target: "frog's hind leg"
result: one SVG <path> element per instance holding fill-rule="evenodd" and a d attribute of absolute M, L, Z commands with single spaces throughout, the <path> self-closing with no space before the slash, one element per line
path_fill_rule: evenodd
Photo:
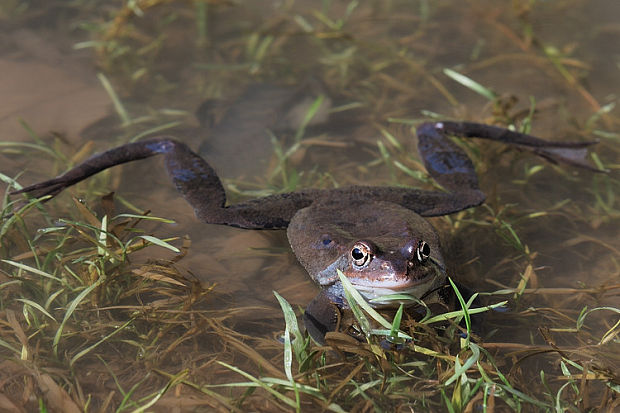
<path fill-rule="evenodd" d="M 603 172 L 589 165 L 585 160 L 588 146 L 597 143 L 596 141 L 578 142 L 551 142 L 525 134 L 498 127 L 482 124 L 467 122 L 446 122 L 424 123 L 417 128 L 418 142 L 418 150 L 430 175 L 451 194 L 434 209 L 424 212 L 424 216 L 450 214 L 484 202 L 485 195 L 480 191 L 476 174 L 473 164 L 465 152 L 457 145 L 449 139 L 447 135 L 452 135 L 467 138 L 479 138 L 493 140 L 528 150 L 553 162 L 563 162 L 579 167 L 599 172 Z"/>
<path fill-rule="evenodd" d="M 563 163 L 597 172 L 606 172 L 590 165 L 586 159 L 588 153 L 587 147 L 598 143 L 598 140 L 575 142 L 554 142 L 545 140 L 526 134 L 495 126 L 469 122 L 451 122 L 447 121 L 433 124 L 435 128 L 442 130 L 446 134 L 469 138 L 478 138 L 492 140 L 515 146 L 521 149 L 527 150 L 536 154 L 554 163 Z"/>
<path fill-rule="evenodd" d="M 159 140 L 145 141 L 123 145 L 92 156 L 83 162 L 77 165 L 68 171 L 54 178 L 28 186 L 16 191 L 10 193 L 15 194 L 25 193 L 31 196 L 39 198 L 46 196 L 54 197 L 65 189 L 87 178 L 113 166 L 132 161 L 144 159 L 158 154 L 159 152 L 153 150 L 151 144 L 156 143 L 164 142 L 166 139 L 157 139 Z"/>
<path fill-rule="evenodd" d="M 187 145 L 168 137 L 162 137 L 153 139 L 126 144 L 95 155 L 56 178 L 26 187 L 12 194 L 27 193 L 34 197 L 55 196 L 66 188 L 108 168 L 125 163 L 158 155 L 164 156 L 168 173 L 177 189 L 194 209 L 197 216 L 206 223 L 227 225 L 255 229 L 270 229 L 285 228 L 293 214 L 310 203 L 314 195 L 313 191 L 298 193 L 276 195 L 226 207 L 226 195 L 221 182 L 214 170 L 204 159 L 190 149 Z"/>
<path fill-rule="evenodd" d="M 435 204 L 431 209 L 423 212 L 423 216 L 445 215 L 481 204 L 485 199 L 485 195 L 479 188 L 477 175 L 473 163 L 466 153 L 446 136 L 443 129 L 438 127 L 438 123 L 425 123 L 417 128 L 418 144 L 418 150 L 430 175 L 449 192 L 441 194 L 444 198 Z"/>

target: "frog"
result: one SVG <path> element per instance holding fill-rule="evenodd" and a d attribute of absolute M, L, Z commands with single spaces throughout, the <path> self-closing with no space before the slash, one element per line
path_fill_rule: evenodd
<path fill-rule="evenodd" d="M 193 208 L 198 219 L 207 224 L 222 225 L 252 230 L 285 230 L 293 253 L 312 279 L 320 288 L 318 295 L 308 304 L 302 316 L 306 330 L 317 343 L 325 344 L 327 334 L 338 330 L 342 314 L 348 307 L 339 273 L 340 271 L 373 307 L 388 308 L 404 302 L 388 299 L 396 293 L 413 297 L 404 304 L 425 303 L 444 303 L 448 277 L 438 234 L 427 218 L 451 214 L 480 205 L 485 201 L 473 163 L 467 154 L 451 137 L 486 139 L 531 152 L 553 163 L 563 163 L 594 171 L 602 171 L 586 162 L 587 148 L 598 141 L 566 142 L 551 141 L 509 129 L 482 123 L 445 120 L 423 122 L 415 129 L 418 151 L 428 173 L 440 186 L 441 190 L 418 189 L 409 187 L 356 185 L 327 189 L 307 189 L 270 195 L 228 205 L 224 185 L 210 163 L 184 143 L 171 136 L 154 137 L 122 145 L 94 155 L 57 177 L 12 192 L 49 200 L 65 189 L 99 172 L 117 165 L 161 155 L 164 159 L 166 170 L 177 190 Z"/>

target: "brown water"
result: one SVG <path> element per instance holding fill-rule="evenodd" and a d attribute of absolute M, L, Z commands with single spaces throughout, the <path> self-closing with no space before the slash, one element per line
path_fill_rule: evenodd
<path fill-rule="evenodd" d="M 259 83 L 290 84 L 318 80 L 335 106 L 352 104 L 355 108 L 336 115 L 314 137 L 323 143 L 304 146 L 287 166 L 302 173 L 300 183 L 326 187 L 350 184 L 387 184 L 422 185 L 381 160 L 375 141 L 382 140 L 397 161 L 419 170 L 413 135 L 407 125 L 389 119 L 424 119 L 428 110 L 442 117 L 480 121 L 523 119 L 533 98 L 538 106 L 532 133 L 553 139 L 602 139 L 595 151 L 612 172 L 607 176 L 551 166 L 529 156 L 482 142 L 472 151 L 490 207 L 433 220 L 444 238 L 453 274 L 478 291 L 492 292 L 505 287 L 516 288 L 523 273 L 531 275 L 529 288 L 590 288 L 600 292 L 552 291 L 528 293 L 512 305 L 513 311 L 488 317 L 489 342 L 545 344 L 538 330 L 547 327 L 574 327 L 573 320 L 584 306 L 620 306 L 618 289 L 604 289 L 619 284 L 618 191 L 618 108 L 600 109 L 617 101 L 620 83 L 620 45 L 618 41 L 620 5 L 616 0 L 576 1 L 563 2 L 426 1 L 402 2 L 322 2 L 262 2 L 213 4 L 207 7 L 206 36 L 201 38 L 195 19 L 200 10 L 184 2 L 165 2 L 145 9 L 143 16 L 117 14 L 118 32 L 105 25 L 122 6 L 84 4 L 83 8 L 47 4 L 25 10 L 0 6 L 2 53 L 0 57 L 0 136 L 2 141 L 32 142 L 31 136 L 16 121 L 23 118 L 42 139 L 50 143 L 53 132 L 71 158 L 86 141 L 95 141 L 86 153 L 116 145 L 150 128 L 178 120 L 179 125 L 167 131 L 196 147 L 209 136 L 192 114 L 205 99 L 219 99 L 213 115 L 218 118 L 249 85 Z M 111 190 L 140 208 L 176 220 L 176 225 L 152 225 L 148 228 L 159 237 L 186 235 L 193 241 L 188 255 L 175 265 L 180 273 L 205 285 L 217 284 L 204 309 L 227 319 L 223 323 L 278 367 L 281 362 L 276 337 L 285 327 L 273 290 L 302 308 L 317 292 L 288 248 L 284 232 L 247 231 L 197 223 L 190 207 L 176 194 L 157 159 L 110 172 L 105 178 L 71 191 L 78 196 L 98 183 L 98 194 Z M 175 363 L 201 366 L 201 384 L 240 380 L 237 376 L 225 376 L 209 361 L 213 355 L 253 372 L 258 369 L 236 350 L 209 333 L 155 367 L 166 369 Z M 0 152 L 0 172 L 10 176 L 25 171 L 19 180 L 23 185 L 44 179 L 66 167 L 34 152 Z M 255 165 L 222 177 L 227 184 L 244 191 L 284 186 L 279 177 L 268 179 L 275 160 L 265 159 L 262 174 L 255 176 Z M 443 68 L 456 70 L 501 95 L 505 110 L 444 75 Z M 123 126 L 95 72 L 105 72 L 135 122 Z M 594 342 L 616 322 L 618 316 L 601 310 L 588 318 Z M 90 39 L 118 40 L 121 45 L 94 53 L 92 48 L 72 49 Z M 68 193 L 49 203 L 56 217 L 73 213 Z M 512 237 L 495 215 L 510 222 L 529 256 L 503 239 Z M 172 258 L 172 254 L 152 248 L 131 259 L 137 264 L 154 257 Z M 523 378 L 537 378 L 543 361 L 521 364 Z M 402 151 L 390 145 L 380 131 L 390 131 L 403 146 Z M 87 22 L 102 30 L 91 35 L 78 28 Z M 544 165 L 544 170 L 525 176 L 534 165 Z M 571 339 L 557 333 L 555 340 L 572 344 Z M 240 140 L 248 128 L 238 124 Z M 215 163 L 225 164 L 232 161 L 220 158 Z M 505 296 L 489 297 L 493 303 Z M 225 316 L 222 310 L 238 309 Z"/>

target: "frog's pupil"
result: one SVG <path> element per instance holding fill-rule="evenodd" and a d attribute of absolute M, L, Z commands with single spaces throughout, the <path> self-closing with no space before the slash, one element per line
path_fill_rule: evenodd
<path fill-rule="evenodd" d="M 425 242 L 422 246 L 422 252 L 423 256 L 427 256 L 427 258 L 430 254 L 430 248 L 428 244 L 426 243 Z"/>
<path fill-rule="evenodd" d="M 425 263 L 428 258 L 429 258 L 430 254 L 430 247 L 426 242 L 422 241 L 420 241 L 420 242 L 417 249 L 416 250 L 416 254 L 417 260 L 421 263 Z"/>
<path fill-rule="evenodd" d="M 325 246 L 330 244 L 331 243 L 331 239 L 327 238 L 324 238 L 322 242 Z"/>
<path fill-rule="evenodd" d="M 358 248 L 354 248 L 351 253 L 353 258 L 356 260 L 359 260 L 363 258 L 364 256 L 363 252 Z"/>

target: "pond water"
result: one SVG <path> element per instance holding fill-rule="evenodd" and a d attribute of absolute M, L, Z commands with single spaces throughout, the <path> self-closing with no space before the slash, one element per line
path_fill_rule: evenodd
<path fill-rule="evenodd" d="M 172 135 L 201 151 L 220 173 L 231 201 L 309 186 L 325 188 L 355 184 L 431 187 L 418 158 L 412 125 L 437 117 L 518 126 L 531 120 L 533 134 L 552 140 L 600 140 L 594 151 L 610 171 L 606 176 L 547 162 L 488 142 L 466 143 L 488 198 L 485 206 L 432 220 L 443 238 L 450 274 L 479 293 L 520 290 L 484 296 L 487 304 L 509 299 L 509 311 L 487 315 L 482 341 L 515 388 L 544 401 L 545 385 L 554 396 L 565 380 L 558 360 L 586 363 L 601 376 L 579 389 L 591 399 L 566 395 L 566 403 L 580 407 L 617 406 L 618 392 L 603 384 L 618 379 L 618 325 L 620 258 L 618 190 L 620 47 L 618 42 L 620 3 L 613 0 L 550 2 L 440 1 L 330 2 L 134 2 L 136 10 L 120 2 L 76 2 L 70 5 L 31 1 L 0 6 L 1 42 L 0 172 L 24 185 L 46 179 L 95 152 L 150 134 Z M 247 380 L 216 362 L 227 362 L 254 375 L 284 378 L 281 337 L 285 323 L 273 290 L 297 308 L 303 308 L 318 291 L 290 251 L 284 231 L 251 231 L 201 224 L 170 183 L 160 159 L 151 159 L 111 170 L 73 188 L 47 204 L 50 225 L 58 218 L 81 219 L 71 196 L 80 197 L 101 216 L 107 208 L 100 196 L 115 191 L 115 213 L 140 210 L 175 220 L 175 224 L 145 223 L 140 226 L 158 238 L 187 237 L 192 245 L 181 259 L 165 248 L 151 247 L 131 255 L 129 270 L 172 260 L 173 275 L 196 283 L 191 291 L 165 286 L 158 293 L 138 288 L 120 301 L 99 296 L 101 304 L 134 307 L 134 325 L 71 366 L 67 365 L 88 340 L 77 335 L 60 344 L 64 352 L 52 357 L 47 347 L 36 357 L 38 339 L 23 318 L 18 320 L 29 339 L 1 338 L 32 351 L 21 359 L 31 369 L 55 379 L 63 391 L 40 379 L 33 379 L 41 396 L 44 382 L 62 396 L 60 401 L 45 399 L 50 406 L 91 404 L 91 410 L 130 409 L 156 399 L 154 409 L 271 411 L 291 407 L 261 391 L 242 393 L 246 388 L 190 390 L 195 387 Z M 375 405 L 353 395 L 355 387 L 349 384 L 330 394 L 351 371 L 361 384 L 366 376 L 352 371 L 361 363 L 349 360 L 338 374 L 325 368 L 334 381 L 323 396 L 349 410 L 396 409 L 444 410 L 437 384 L 447 380 L 411 366 L 408 385 Z M 2 258 L 34 265 L 27 244 L 11 232 L 2 236 Z M 306 109 L 321 100 L 320 114 L 302 131 L 297 125 L 309 109 L 298 110 L 295 120 L 281 114 L 302 101 Z M 128 317 L 118 306 L 92 334 L 100 338 L 110 333 L 109 326 Z M 495 100 L 476 92 L 444 70 L 458 72 L 496 94 Z M 587 316 L 585 332 L 571 330 L 585 307 L 610 307 Z M 171 379 L 165 374 L 184 376 L 185 385 L 178 384 L 160 399 L 153 395 Z M 22 307 L 3 300 L 3 319 L 9 327 Z M 32 212 L 21 231 L 33 233 L 47 222 Z M 45 143 L 62 157 L 12 143 Z M 553 345 L 564 346 L 560 355 L 524 357 L 529 352 L 552 352 Z M 303 411 L 319 411 L 329 403 L 306 400 Z M 136 397 L 124 402 L 122 394 L 136 384 Z M 293 147 L 297 138 L 302 143 L 283 160 L 277 156 Z M 9 403 L 36 406 L 20 395 Z M 2 267 L 5 284 L 15 266 Z M 9 291 L 17 296 L 35 300 L 22 290 Z M 541 383 L 540 370 L 545 370 L 551 382 Z M 179 307 L 167 306 L 162 299 L 178 300 Z M 61 315 L 61 304 L 48 306 Z M 162 304 L 166 317 L 153 310 Z M 370 386 L 368 392 L 390 393 Z M 526 410 L 544 407 L 525 403 Z M 14 367 L 10 374 L 28 374 Z M 436 344 L 448 352 L 450 344 Z M 170 242 L 181 248 L 182 239 Z M 498 409 L 511 409 L 498 401 Z"/>

